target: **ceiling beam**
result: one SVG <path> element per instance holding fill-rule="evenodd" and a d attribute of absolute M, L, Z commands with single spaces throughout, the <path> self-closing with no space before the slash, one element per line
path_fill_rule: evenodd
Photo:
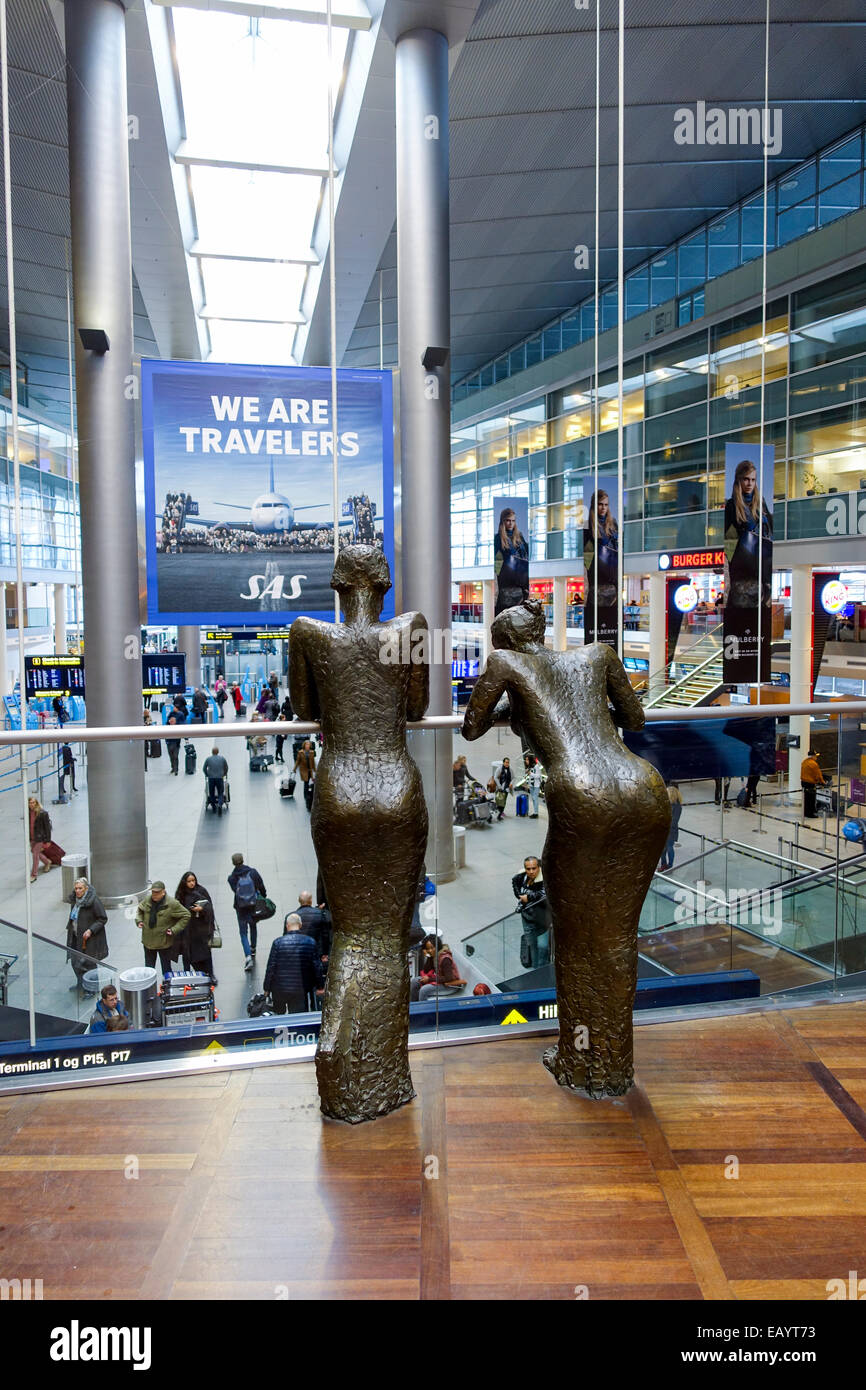
<path fill-rule="evenodd" d="M 202 166 L 219 168 L 315 177 L 321 180 L 327 178 L 328 172 L 327 165 L 299 165 L 259 161 L 250 159 L 233 159 L 213 153 L 200 152 L 190 145 L 189 141 L 183 140 L 173 156 L 176 163 L 187 166 Z"/>

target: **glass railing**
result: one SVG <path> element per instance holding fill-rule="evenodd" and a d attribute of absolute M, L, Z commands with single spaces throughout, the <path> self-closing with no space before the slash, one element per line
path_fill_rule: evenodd
<path fill-rule="evenodd" d="M 665 714 L 649 709 L 644 734 L 626 736 L 630 748 L 653 761 L 682 797 L 677 838 L 657 868 L 640 917 L 639 978 L 667 977 L 666 989 L 707 974 L 723 982 L 730 972 L 750 972 L 762 994 L 825 983 L 837 989 L 866 965 L 860 943 L 866 939 L 866 838 L 856 838 L 863 814 L 860 749 L 866 702 L 813 707 L 811 717 L 778 706 Z M 159 741 L 142 742 L 146 731 L 75 730 L 76 753 L 99 741 L 139 743 L 146 808 L 146 880 L 163 880 L 171 896 L 183 895 L 186 872 L 196 874 L 195 893 L 207 891 L 222 935 L 220 948 L 173 951 L 170 973 L 203 972 L 206 1010 L 150 1010 L 144 1034 L 162 1041 L 201 1036 L 223 1043 L 221 1029 L 235 1029 L 251 1047 L 258 1030 L 275 1029 L 265 986 L 270 951 L 289 912 L 317 905 L 321 894 L 307 802 L 295 756 L 306 738 L 319 747 L 314 725 L 240 724 L 226 705 L 226 720 L 182 728 L 175 776 L 158 709 L 153 711 Z M 441 852 L 455 854 L 456 868 L 419 893 L 408 964 L 413 983 L 412 1026 L 443 1031 L 489 1001 L 533 991 L 548 1013 L 515 1004 L 521 1018 L 549 1018 L 555 997 L 556 923 L 548 934 L 517 912 L 513 880 L 529 857 L 542 855 L 549 828 L 544 786 L 528 801 L 522 742 L 504 722 L 470 745 L 454 719 L 411 732 L 412 754 L 430 775 L 435 739 L 447 741 L 447 755 L 427 799 L 431 823 L 438 823 Z M 36 1039 L 75 1037 L 88 1026 L 105 976 L 122 986 L 125 973 L 152 963 L 165 996 L 164 961 L 146 962 L 135 894 L 107 905 L 107 955 L 102 962 L 71 956 L 66 947 L 73 877 L 83 875 L 99 890 L 100 864 L 91 862 L 91 809 L 83 755 L 77 765 L 77 792 L 61 802 L 54 784 L 59 731 L 26 731 L 28 789 L 50 813 L 52 839 L 69 860 L 64 868 L 35 867 L 22 813 L 22 790 L 0 798 L 0 821 L 8 864 L 0 942 L 0 1044 L 30 1045 L 30 968 L 33 973 L 33 1031 Z M 276 911 L 257 925 L 256 957 L 247 969 L 229 878 L 236 850 L 260 872 Z M 787 750 L 793 729 L 817 748 L 831 790 L 814 817 L 806 817 L 799 777 L 800 750 Z M 203 762 L 215 745 L 228 760 L 227 805 L 219 815 L 208 804 Z M 462 754 L 468 761 L 467 795 L 455 799 L 451 763 Z M 312 990 L 300 1036 L 316 1035 L 320 998 Z M 0 734 L 0 758 L 19 768 L 16 732 Z M 757 808 L 741 806 L 750 772 L 756 781 Z M 437 965 L 445 944 L 455 965 L 447 981 Z M 508 757 L 513 783 L 503 799 L 498 778 Z M 309 928 L 327 956 L 323 926 L 315 911 Z M 430 841 L 426 874 L 437 879 L 436 852 Z M 616 846 L 612 846 L 609 891 L 616 894 Z M 432 938 L 433 962 L 419 950 L 424 935 Z M 80 991 L 77 976 L 96 972 Z M 43 761 L 52 769 L 39 784 Z M 787 761 L 795 759 L 790 787 Z"/>

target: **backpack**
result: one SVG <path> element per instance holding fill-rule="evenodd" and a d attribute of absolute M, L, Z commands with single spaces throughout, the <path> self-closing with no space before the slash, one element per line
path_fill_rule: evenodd
<path fill-rule="evenodd" d="M 254 907 L 257 899 L 257 893 L 251 872 L 247 871 L 238 880 L 235 891 L 236 907 Z"/>

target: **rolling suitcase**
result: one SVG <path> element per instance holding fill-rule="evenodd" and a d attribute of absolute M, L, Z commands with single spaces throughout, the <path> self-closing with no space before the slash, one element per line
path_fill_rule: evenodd
<path fill-rule="evenodd" d="M 242 703 L 237 707 L 237 717 L 242 720 L 247 720 L 247 708 L 246 704 Z"/>
<path fill-rule="evenodd" d="M 44 845 L 43 852 L 53 865 L 60 865 L 64 856 L 65 852 L 59 845 L 52 841 Z"/>
<path fill-rule="evenodd" d="M 738 793 L 736 799 L 736 805 L 741 808 L 746 808 L 748 801 L 748 790 L 743 786 Z"/>
<path fill-rule="evenodd" d="M 185 743 L 185 773 L 191 775 L 196 772 L 197 755 L 194 745 L 190 742 Z"/>
<path fill-rule="evenodd" d="M 516 795 L 516 815 L 519 817 L 526 817 L 528 812 L 529 799 L 527 793 L 521 792 Z"/>

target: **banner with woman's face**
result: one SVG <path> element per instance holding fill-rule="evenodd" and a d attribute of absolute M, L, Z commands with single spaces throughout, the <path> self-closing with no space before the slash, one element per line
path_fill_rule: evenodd
<path fill-rule="evenodd" d="M 727 684 L 769 681 L 771 676 L 773 532 L 774 447 L 769 446 L 725 444 L 725 510 L 724 514 L 725 582 L 723 680 Z"/>
<path fill-rule="evenodd" d="M 497 615 L 505 609 L 519 605 L 529 597 L 529 506 L 527 498 L 502 496 L 493 496 L 493 547 L 495 590 L 495 614 Z"/>
<path fill-rule="evenodd" d="M 617 476 L 599 474 L 597 489 L 591 477 L 584 484 L 584 500 L 586 504 L 587 522 L 583 535 L 586 588 L 584 617 L 585 643 L 601 641 L 617 649 L 620 617 L 619 579 L 620 518 L 616 517 Z"/>

